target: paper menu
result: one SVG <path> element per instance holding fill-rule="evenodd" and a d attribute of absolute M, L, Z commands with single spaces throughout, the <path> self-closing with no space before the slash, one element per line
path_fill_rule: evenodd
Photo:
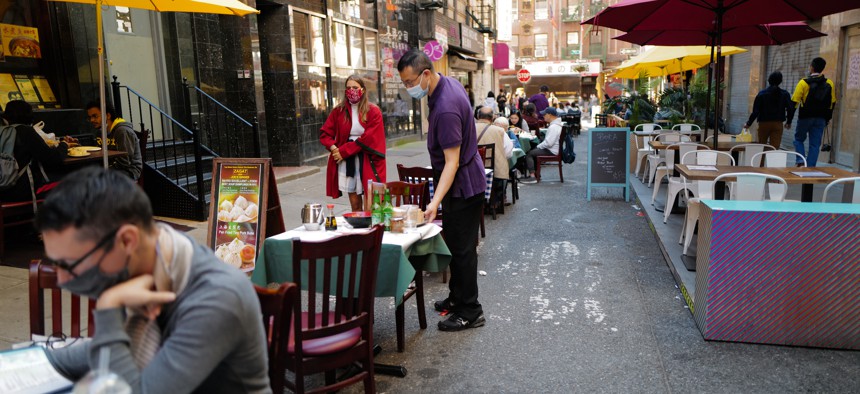
<path fill-rule="evenodd" d="M 0 352 L 0 393 L 45 393 L 71 389 L 73 383 L 65 378 L 56 371 L 46 356 L 44 347 L 29 347 L 25 348 Z"/>
<path fill-rule="evenodd" d="M 717 169 L 715 166 L 699 165 L 687 165 L 687 169 L 694 171 L 717 171 Z"/>
<path fill-rule="evenodd" d="M 816 177 L 829 178 L 833 177 L 833 176 L 824 172 L 818 171 L 792 171 L 791 173 L 800 177 Z"/>
<path fill-rule="evenodd" d="M 44 76 L 33 76 L 31 80 L 33 84 L 37 90 L 42 102 L 47 103 L 53 103 L 57 101 L 48 81 Z"/>
<path fill-rule="evenodd" d="M 22 96 L 23 100 L 29 103 L 41 103 L 37 94 L 33 83 L 28 76 L 15 75 L 14 80 Z"/>

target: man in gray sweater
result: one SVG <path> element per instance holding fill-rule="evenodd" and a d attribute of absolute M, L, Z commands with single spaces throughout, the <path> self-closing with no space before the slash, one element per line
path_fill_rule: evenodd
<path fill-rule="evenodd" d="M 69 175 L 47 198 L 38 213 L 37 227 L 43 233 L 46 255 L 57 269 L 58 281 L 62 288 L 97 301 L 94 317 L 95 334 L 91 341 L 47 352 L 48 357 L 59 372 L 71 380 L 78 380 L 97 366 L 101 349 L 109 348 L 110 370 L 122 377 L 136 393 L 175 393 L 194 392 L 217 393 L 269 393 L 267 346 L 259 303 L 250 281 L 238 270 L 218 260 L 211 251 L 168 226 L 155 224 L 148 198 L 130 179 L 113 170 L 89 167 Z"/>

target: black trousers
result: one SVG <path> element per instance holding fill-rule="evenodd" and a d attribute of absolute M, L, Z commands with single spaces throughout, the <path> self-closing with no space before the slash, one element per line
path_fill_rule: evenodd
<path fill-rule="evenodd" d="M 445 240 L 452 254 L 452 258 L 450 266 L 451 274 L 449 285 L 449 299 L 455 306 L 453 312 L 471 321 L 483 313 L 481 305 L 478 301 L 477 266 L 477 251 L 478 233 L 484 197 L 484 191 L 476 195 L 468 198 L 452 198 L 450 191 L 443 200 L 442 204 L 444 211 L 442 220 Z"/>

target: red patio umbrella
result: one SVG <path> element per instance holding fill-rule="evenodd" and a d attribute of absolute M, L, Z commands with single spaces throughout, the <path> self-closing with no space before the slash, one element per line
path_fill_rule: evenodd
<path fill-rule="evenodd" d="M 710 32 L 713 38 L 704 35 L 705 41 L 697 43 L 716 46 L 717 59 L 721 58 L 720 54 L 723 43 L 723 35 L 731 28 L 773 23 L 818 19 L 826 15 L 860 8 L 860 2 L 853 0 L 625 0 L 608 7 L 583 23 L 620 30 L 625 32 L 671 30 L 688 32 L 693 31 Z M 717 81 L 721 81 L 721 68 L 717 66 Z M 719 96 L 717 94 L 716 111 L 718 120 L 719 104 Z M 704 136 L 707 137 L 707 127 Z"/>
<path fill-rule="evenodd" d="M 802 40 L 821 37 L 827 35 L 812 28 L 804 22 L 785 22 L 779 23 L 741 26 L 725 29 L 722 35 L 722 44 L 736 46 L 756 46 L 779 45 Z M 711 46 L 715 38 L 710 31 L 670 30 L 636 30 L 614 37 L 615 39 L 640 45 L 678 46 L 699 45 L 706 43 Z"/>

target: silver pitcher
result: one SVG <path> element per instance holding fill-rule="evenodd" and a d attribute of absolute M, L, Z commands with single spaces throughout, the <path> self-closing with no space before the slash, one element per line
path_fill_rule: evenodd
<path fill-rule="evenodd" d="M 321 227 L 325 220 L 325 217 L 322 204 L 316 203 L 306 203 L 301 211 L 301 217 L 302 223 L 306 230 L 312 231 L 317 230 Z"/>

